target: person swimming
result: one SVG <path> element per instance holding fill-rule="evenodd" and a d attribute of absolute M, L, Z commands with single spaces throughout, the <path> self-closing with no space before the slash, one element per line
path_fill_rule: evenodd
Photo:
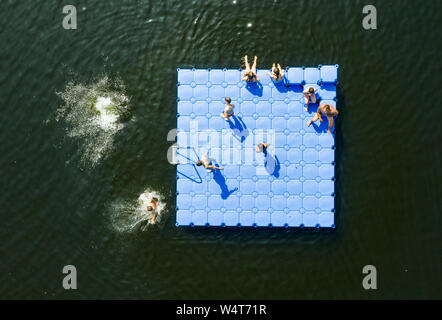
<path fill-rule="evenodd" d="M 150 191 L 146 191 L 144 194 L 145 196 L 148 201 L 146 208 L 146 210 L 147 212 L 152 214 L 152 219 L 151 217 L 150 222 L 152 225 L 155 221 L 158 215 L 158 202 L 159 202 L 158 198 L 152 196 L 149 192 Z"/>
<path fill-rule="evenodd" d="M 251 68 L 248 62 L 248 57 L 246 54 L 244 58 L 245 62 L 245 67 L 246 65 L 245 71 L 241 80 L 246 81 L 249 83 L 257 82 L 260 81 L 260 80 L 257 75 L 256 67 L 257 63 L 257 56 L 254 57 L 254 62 Z"/>

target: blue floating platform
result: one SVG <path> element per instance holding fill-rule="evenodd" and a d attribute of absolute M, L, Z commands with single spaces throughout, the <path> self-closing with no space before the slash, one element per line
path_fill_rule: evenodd
<path fill-rule="evenodd" d="M 178 69 L 177 98 L 177 146 L 176 157 L 177 163 L 176 226 L 229 226 L 334 228 L 334 174 L 335 154 L 334 134 L 327 134 L 327 119 L 307 127 L 307 121 L 315 115 L 318 104 L 310 104 L 308 111 L 304 111 L 304 99 L 301 85 L 311 85 L 317 88 L 317 98 L 336 107 L 336 90 L 338 65 L 326 65 L 317 67 L 288 67 L 283 83 L 274 83 L 264 70 L 257 70 L 261 82 L 250 85 L 241 80 L 243 70 L 211 69 Z M 205 152 L 223 169 L 208 173 L 202 166 L 198 167 L 195 163 Z M 230 97 L 235 107 L 233 115 L 228 122 L 219 116 L 225 108 L 224 97 Z M 255 146 L 261 142 L 271 143 L 266 154 L 255 152 Z"/>

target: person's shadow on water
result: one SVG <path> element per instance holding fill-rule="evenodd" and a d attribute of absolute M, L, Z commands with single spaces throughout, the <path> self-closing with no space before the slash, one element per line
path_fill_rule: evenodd
<path fill-rule="evenodd" d="M 248 91 L 254 95 L 261 97 L 262 97 L 263 93 L 263 86 L 261 83 L 257 82 L 253 82 L 251 83 L 247 83 L 245 87 Z"/>
<path fill-rule="evenodd" d="M 267 152 L 267 150 L 264 151 L 265 161 L 265 166 L 266 170 L 269 174 L 274 176 L 274 177 L 278 178 L 280 174 L 279 175 L 280 168 L 280 164 L 279 160 L 277 156 L 273 156 Z"/>
<path fill-rule="evenodd" d="M 248 135 L 249 135 L 249 131 L 246 126 L 241 117 L 233 115 L 230 119 L 229 124 L 230 127 L 233 131 L 234 137 L 241 142 L 244 142 Z"/>
<path fill-rule="evenodd" d="M 221 190 L 221 198 L 225 200 L 226 199 L 233 193 L 239 189 L 237 188 L 235 188 L 229 191 L 228 187 L 226 184 L 226 180 L 224 176 L 222 175 L 221 170 L 214 170 L 213 173 L 213 177 L 216 183 L 220 186 Z"/>

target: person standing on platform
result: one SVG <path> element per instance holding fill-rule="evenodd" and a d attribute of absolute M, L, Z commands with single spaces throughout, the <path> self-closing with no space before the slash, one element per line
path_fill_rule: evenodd
<path fill-rule="evenodd" d="M 234 106 L 231 102 L 231 98 L 227 97 L 224 100 L 226 104 L 226 106 L 224 110 L 224 113 L 221 114 L 221 118 L 222 117 L 226 120 L 230 120 L 230 116 L 231 118 L 234 114 Z"/>

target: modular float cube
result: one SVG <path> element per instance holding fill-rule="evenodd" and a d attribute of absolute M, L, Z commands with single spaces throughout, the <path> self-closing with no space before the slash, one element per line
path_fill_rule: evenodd
<path fill-rule="evenodd" d="M 197 226 L 320 227 L 334 228 L 334 164 L 334 135 L 327 133 L 328 120 L 307 126 L 307 122 L 315 114 L 318 104 L 310 104 L 308 111 L 304 111 L 304 99 L 301 84 L 316 86 L 319 103 L 325 102 L 336 106 L 337 65 L 308 68 L 288 68 L 283 83 L 274 83 L 263 70 L 257 70 L 261 82 L 250 85 L 241 80 L 243 70 L 212 69 L 178 69 L 177 130 L 177 146 L 176 155 L 177 165 L 176 226 Z M 209 172 L 202 166 L 197 166 L 196 162 L 206 151 L 213 164 L 225 169 Z M 224 97 L 230 97 L 235 107 L 233 115 L 228 122 L 220 116 L 225 107 Z M 271 143 L 266 153 L 256 153 L 255 146 L 261 142 Z"/>

